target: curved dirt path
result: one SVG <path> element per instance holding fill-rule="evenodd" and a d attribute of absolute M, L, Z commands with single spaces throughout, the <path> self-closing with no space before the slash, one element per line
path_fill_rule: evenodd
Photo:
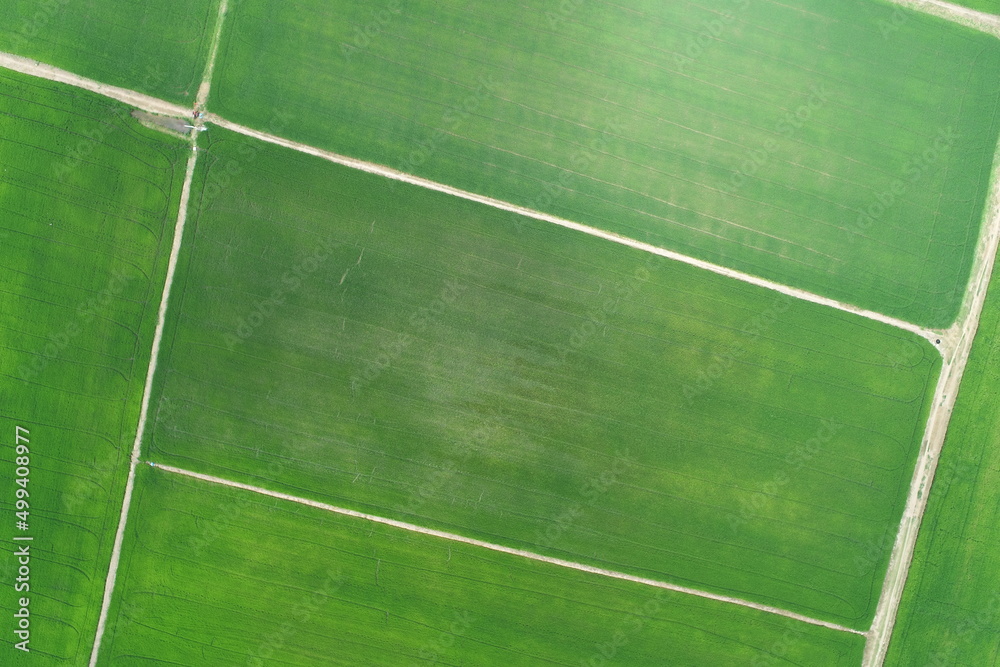
<path fill-rule="evenodd" d="M 824 621 L 807 617 L 793 612 L 736 598 L 698 590 L 619 572 L 550 557 L 519 549 L 512 548 L 396 520 L 369 514 L 217 477 L 161 464 L 152 464 L 157 469 L 197 479 L 205 482 L 222 485 L 308 506 L 338 514 L 366 520 L 425 535 L 462 543 L 490 550 L 579 571 L 632 582 L 750 608 L 838 631 L 864 635 L 860 631 Z"/>
<path fill-rule="evenodd" d="M 899 319 L 745 273 L 658 247 L 647 243 L 541 212 L 418 177 L 387 167 L 342 155 L 252 129 L 232 122 L 213 114 L 206 114 L 205 121 L 253 138 L 315 156 L 348 167 L 454 196 L 557 225 L 697 267 L 711 272 L 778 292 L 791 297 L 844 311 L 915 333 L 933 343 L 941 337 L 940 333 Z M 939 349 L 947 342 L 943 339 Z"/>
<path fill-rule="evenodd" d="M 993 167 L 993 179 L 975 262 L 963 306 L 961 320 L 944 334 L 949 349 L 934 397 L 902 521 L 893 549 L 873 623 L 869 631 L 863 663 L 863 667 L 879 667 L 884 661 L 916 544 L 919 529 L 927 504 L 932 482 L 979 322 L 1000 244 L 1000 146 L 997 147 Z"/>

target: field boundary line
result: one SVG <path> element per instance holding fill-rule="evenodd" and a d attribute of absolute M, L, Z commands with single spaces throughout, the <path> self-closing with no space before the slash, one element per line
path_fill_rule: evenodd
<path fill-rule="evenodd" d="M 1000 143 L 994 156 L 991 186 L 984 212 L 984 220 L 972 273 L 961 311 L 964 317 L 945 334 L 949 340 L 950 353 L 945 358 L 910 488 L 906 507 L 894 545 L 873 623 L 868 633 L 862 667 L 881 667 L 885 659 L 915 548 L 921 523 L 931 494 L 933 480 L 979 323 L 1000 245 Z"/>
<path fill-rule="evenodd" d="M 228 0 L 220 0 L 218 14 L 209 58 L 204 71 L 194 110 L 182 109 L 182 116 L 193 117 L 190 139 L 191 150 L 182 187 L 174 233 L 149 360 L 135 439 L 133 445 L 124 497 L 118 527 L 116 533 L 94 642 L 88 667 L 96 667 L 116 582 L 122 546 L 135 484 L 136 470 L 140 460 L 142 440 L 145 432 L 153 381 L 157 366 L 171 289 L 182 244 L 194 174 L 199 154 L 197 142 L 204 123 L 195 112 L 207 101 L 224 18 L 228 7 Z"/>
<path fill-rule="evenodd" d="M 833 308 L 911 332 L 936 345 L 944 357 L 948 350 L 936 344 L 942 333 L 903 320 L 749 274 L 586 225 L 405 173 L 391 168 L 342 155 L 252 129 L 227 120 L 215 114 L 206 113 L 195 124 L 199 129 L 207 122 L 256 139 L 315 156 L 347 167 L 455 196 L 527 217 L 554 224 L 700 268 L 720 275 L 784 294 L 790 297 Z M 34 76 L 82 88 L 126 103 L 149 112 L 188 118 L 202 107 L 189 109 L 136 92 L 105 85 L 32 60 L 0 52 L 0 66 Z M 219 20 L 209 62 L 198 95 L 198 105 L 207 101 L 221 34 L 223 13 L 227 11 L 228 0 L 221 0 Z"/>
<path fill-rule="evenodd" d="M 182 240 L 192 180 L 197 160 L 197 148 L 192 145 L 192 153 L 188 159 L 185 179 L 182 188 L 178 215 L 174 230 L 174 236 L 158 313 L 157 323 L 154 335 L 149 365 L 147 371 L 137 430 L 132 450 L 128 475 L 119 522 L 115 537 L 95 639 L 89 664 L 92 667 L 96 665 L 100 646 L 106 623 L 116 578 L 124 535 L 134 487 L 136 468 L 139 461 L 141 444 L 148 414 L 150 397 L 165 321 L 168 300 L 174 276 Z"/>
<path fill-rule="evenodd" d="M 105 84 L 35 60 L 0 51 L 0 67 L 10 70 L 83 89 L 124 103 L 150 113 L 179 117 L 190 117 L 191 111 L 183 106 L 162 100 L 136 91 Z"/>
<path fill-rule="evenodd" d="M 794 612 L 733 597 L 708 592 L 556 558 L 421 526 L 336 506 L 251 485 L 158 463 L 149 462 L 154 468 L 206 482 L 226 486 L 312 507 L 345 516 L 362 519 L 396 528 L 525 558 L 566 568 L 646 585 L 754 609 L 842 632 L 846 632 L 865 636 L 864 632 L 829 622 L 811 618 Z"/>
<path fill-rule="evenodd" d="M 208 122 L 249 137 L 318 157 L 340 165 L 447 194 L 502 210 L 553 224 L 700 268 L 714 273 L 781 293 L 791 297 L 844 311 L 899 328 L 923 337 L 940 349 L 934 342 L 942 337 L 940 333 L 900 319 L 858 307 L 810 292 L 692 257 L 644 242 L 538 211 L 419 177 L 387 167 L 314 147 L 240 125 L 208 112 L 204 118 Z"/>
<path fill-rule="evenodd" d="M 933 15 L 992 35 L 1000 38 L 1000 16 L 976 10 L 941 0 L 887 0 L 894 4 L 912 9 L 922 13 Z"/>

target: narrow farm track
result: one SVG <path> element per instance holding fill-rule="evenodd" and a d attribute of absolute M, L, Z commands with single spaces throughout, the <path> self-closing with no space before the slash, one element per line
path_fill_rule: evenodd
<path fill-rule="evenodd" d="M 312 507 L 337 514 L 366 520 L 421 534 L 457 542 L 597 575 L 623 580 L 746 607 L 838 631 L 864 635 L 861 631 L 801 615 L 793 612 L 732 597 L 698 590 L 619 572 L 550 557 L 519 549 L 512 548 L 400 521 L 343 508 L 316 501 L 166 465 L 153 463 L 154 468 L 211 483 L 226 486 Z"/>
<path fill-rule="evenodd" d="M 179 117 L 190 117 L 191 111 L 181 106 L 135 91 L 104 84 L 37 61 L 8 53 L 0 52 L 0 66 L 10 70 L 83 89 L 119 101 L 150 113 Z"/>
<path fill-rule="evenodd" d="M 136 469 L 140 461 L 141 445 L 147 422 L 151 392 L 164 330 L 167 308 L 183 238 L 193 179 L 198 158 L 197 140 L 203 125 L 202 119 L 194 119 L 191 134 L 191 153 L 188 159 L 174 231 L 173 243 L 171 248 L 146 377 L 137 429 L 130 460 L 129 471 L 118 525 L 113 546 L 98 623 L 88 667 L 96 667 L 116 582 L 122 547 L 135 484 Z M 197 104 L 202 106 L 208 97 L 224 19 L 229 0 L 220 0 L 219 14 L 208 61 L 197 96 Z M 181 115 L 189 118 L 193 116 L 193 111 L 181 108 Z"/>
<path fill-rule="evenodd" d="M 880 667 L 884 661 L 915 548 L 920 525 L 926 509 L 929 494 L 950 420 L 978 326 L 1000 244 L 1000 145 L 994 158 L 993 179 L 971 279 L 965 295 L 960 321 L 944 334 L 950 351 L 945 358 L 925 432 L 902 520 L 893 549 L 873 623 L 869 631 L 863 662 L 864 667 Z"/>
<path fill-rule="evenodd" d="M 932 342 L 942 337 L 939 333 L 905 321 L 782 284 L 665 249 L 640 241 L 530 209 L 418 177 L 384 166 L 360 160 L 289 140 L 239 125 L 212 114 L 206 114 L 206 121 L 253 138 L 315 156 L 341 165 L 490 206 L 502 210 L 550 223 L 700 268 L 721 275 L 769 289 L 791 297 L 841 310 L 912 332 Z"/>
<path fill-rule="evenodd" d="M 889 0 L 898 5 L 940 17 L 1000 37 L 1000 16 L 983 12 L 941 0 Z"/>
<path fill-rule="evenodd" d="M 188 160 L 186 174 L 182 189 L 179 210 L 174 231 L 174 237 L 152 345 L 152 351 L 146 377 L 137 430 L 133 445 L 124 497 L 110 561 L 95 639 L 89 663 L 90 667 L 96 666 L 102 638 L 105 628 L 116 578 L 129 510 L 133 493 L 136 469 L 139 461 L 141 445 L 148 413 L 152 384 L 156 369 L 158 354 L 162 338 L 170 289 L 174 276 L 182 239 L 193 176 L 197 160 L 197 150 L 192 145 L 192 152 Z"/>

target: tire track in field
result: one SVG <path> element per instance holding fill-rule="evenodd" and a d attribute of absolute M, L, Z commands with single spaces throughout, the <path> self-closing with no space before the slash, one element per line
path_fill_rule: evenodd
<path fill-rule="evenodd" d="M 916 334 L 932 342 L 943 337 L 939 333 L 902 320 L 819 295 L 685 255 L 650 244 L 586 225 L 412 175 L 387 167 L 342 155 L 245 127 L 210 113 L 204 118 L 208 122 L 249 137 L 318 157 L 340 165 L 447 194 L 509 212 L 554 224 L 606 240 L 654 254 L 787 295 L 791 297 L 830 307 L 884 323 Z"/>
<path fill-rule="evenodd" d="M 948 427 L 977 330 L 1000 244 L 1000 144 L 994 156 L 992 185 L 984 214 L 984 223 L 969 284 L 961 310 L 961 319 L 942 336 L 948 350 L 934 396 L 901 524 L 894 544 L 873 623 L 868 634 L 862 667 L 880 667 L 885 659 L 915 548 L 919 529 L 927 504 Z"/>
<path fill-rule="evenodd" d="M 228 6 L 228 0 L 220 0 L 218 15 L 210 49 L 210 55 L 204 71 L 194 111 L 179 107 L 182 117 L 194 118 L 190 136 L 191 154 L 188 160 L 179 203 L 173 241 L 159 307 L 157 323 L 154 334 L 136 434 L 131 455 L 129 470 L 118 526 L 112 551 L 98 623 L 88 667 L 96 667 L 116 582 L 122 547 L 135 483 L 136 469 L 140 460 L 141 444 L 144 434 L 148 415 L 151 392 L 161 346 L 169 298 L 182 243 L 194 174 L 199 154 L 197 141 L 205 122 L 193 113 L 202 107 L 208 98 L 224 20 Z"/>
<path fill-rule="evenodd" d="M 829 622 L 811 618 L 794 612 L 733 597 L 708 592 L 556 558 L 546 556 L 523 550 L 491 543 L 451 533 L 357 511 L 217 477 L 170 466 L 149 462 L 154 468 L 206 482 L 226 486 L 312 507 L 345 516 L 362 519 L 396 528 L 533 560 L 588 573 L 636 583 L 745 607 L 842 632 L 864 635 L 861 631 Z"/>

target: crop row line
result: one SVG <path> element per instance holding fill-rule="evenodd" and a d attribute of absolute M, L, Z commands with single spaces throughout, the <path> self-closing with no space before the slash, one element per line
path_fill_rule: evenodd
<path fill-rule="evenodd" d="M 659 588 L 750 608 L 838 631 L 865 636 L 862 631 L 806 616 L 780 608 L 638 576 L 547 556 L 524 550 L 501 545 L 345 508 L 255 486 L 167 465 L 149 462 L 156 469 L 196 479 L 205 482 L 226 486 L 312 507 L 337 514 L 360 519 L 408 531 L 452 541 L 570 569 Z"/>

